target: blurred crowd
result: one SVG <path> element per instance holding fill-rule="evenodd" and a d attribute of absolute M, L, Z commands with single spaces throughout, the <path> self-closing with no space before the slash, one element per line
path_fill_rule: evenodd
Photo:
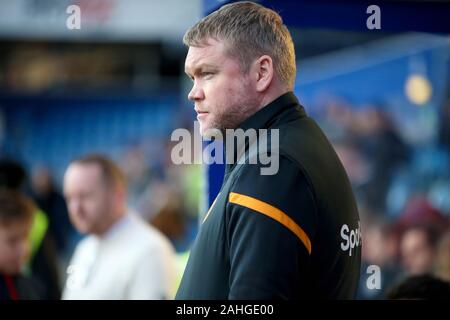
<path fill-rule="evenodd" d="M 114 257 L 106 269 L 120 268 L 105 280 L 109 285 L 95 283 L 109 293 L 102 296 L 97 288 L 83 292 L 79 296 L 69 294 L 68 285 L 75 282 L 73 277 L 75 252 L 79 266 L 87 263 L 85 257 L 79 258 L 81 251 L 88 251 L 86 243 L 96 242 L 101 243 L 112 237 L 110 233 L 119 233 L 119 225 L 127 225 L 121 220 L 108 217 L 109 209 L 89 208 L 99 188 L 82 190 L 92 184 L 89 176 L 82 172 L 65 187 L 65 181 L 55 181 L 51 169 L 39 163 L 28 169 L 15 159 L 3 157 L 0 162 L 0 247 L 10 249 L 0 250 L 0 273 L 4 279 L 0 279 L 0 299 L 12 298 L 8 283 L 8 269 L 12 279 L 12 287 L 21 292 L 15 298 L 37 299 L 108 298 L 117 299 L 172 299 L 187 261 L 189 247 L 198 229 L 197 219 L 202 183 L 201 167 L 197 165 L 187 166 L 174 166 L 170 160 L 170 142 L 156 158 L 141 145 L 125 146 L 123 157 L 114 161 L 106 155 L 99 155 L 117 167 L 124 179 L 126 188 L 126 216 L 133 216 L 133 220 L 151 227 L 153 236 L 147 231 L 133 243 L 131 235 L 135 236 L 140 230 L 129 230 L 122 240 L 129 247 L 121 248 L 118 241 L 113 247 Z M 129 260 L 137 259 L 136 264 L 147 268 L 141 279 L 129 280 L 124 286 L 123 292 L 114 296 L 108 286 L 118 287 L 117 278 L 124 274 L 137 274 L 137 270 L 125 271 L 123 260 Z M 171 286 L 165 293 L 153 294 L 155 279 L 161 279 L 167 270 L 172 270 L 166 284 L 161 283 L 161 287 Z M 155 260 L 159 252 L 155 245 L 162 240 L 154 240 L 161 234 L 170 247 L 159 261 Z M 122 252 L 131 252 L 139 247 L 147 248 L 148 262 L 144 264 L 145 258 L 126 257 Z M 111 220 L 110 229 L 100 235 L 94 228 L 98 223 Z M 72 193 L 80 198 L 78 207 L 69 207 L 69 187 Z M 148 288 L 136 290 L 134 295 L 130 294 L 133 286 L 138 287 L 149 283 Z M 14 225 L 22 226 L 21 233 L 14 233 Z M 96 219 L 82 216 L 99 215 Z M 107 256 L 100 251 L 97 256 Z M 110 208 L 118 207 L 115 203 Z"/>
<path fill-rule="evenodd" d="M 359 108 L 340 102 L 327 105 L 318 121 L 328 134 L 349 176 L 355 192 L 362 221 L 363 249 L 360 286 L 358 293 L 359 299 L 377 299 L 384 298 L 410 277 L 423 277 L 416 281 L 442 280 L 450 282 L 450 231 L 449 227 L 450 163 L 449 118 L 450 102 L 444 107 L 435 148 L 446 158 L 446 169 L 435 174 L 433 170 L 421 170 L 417 155 L 421 155 L 423 146 L 410 145 L 403 139 L 389 113 L 375 105 Z M 158 230 L 169 240 L 175 254 L 172 262 L 176 271 L 172 276 L 179 282 L 187 258 L 189 247 L 198 229 L 198 216 L 203 185 L 202 168 L 198 165 L 174 165 L 170 159 L 171 143 L 165 142 L 162 153 L 150 154 L 143 145 L 136 144 L 126 147 L 122 158 L 116 160 L 126 180 L 127 194 L 127 208 L 138 214 L 139 219 Z M 63 181 L 55 181 L 50 168 L 37 164 L 29 171 L 16 161 L 4 157 L 0 164 L 0 182 L 2 187 L 25 195 L 34 202 L 34 217 L 27 239 L 30 252 L 17 255 L 21 272 L 29 278 L 37 289 L 39 299 L 60 299 L 68 280 L 68 270 L 73 254 L 83 237 L 75 227 L 68 210 L 67 199 L 63 195 Z M 381 273 L 381 285 L 375 289 L 367 285 L 371 274 L 369 266 L 378 266 Z M 0 220 L 8 220 L 8 204 L 2 203 L 0 207 Z M 0 221 L 0 230 L 12 224 Z M 428 166 L 433 167 L 433 163 L 429 161 Z"/>
<path fill-rule="evenodd" d="M 429 162 L 423 163 L 424 153 L 430 153 L 430 146 L 416 145 L 407 142 L 386 108 L 381 108 L 375 104 L 356 107 L 337 99 L 326 105 L 318 120 L 332 142 L 350 178 L 357 200 L 361 217 L 363 240 L 363 259 L 358 299 L 376 299 L 385 298 L 403 282 L 414 277 L 415 281 L 450 281 L 450 231 L 449 227 L 450 197 L 450 101 L 444 106 L 431 156 L 425 157 Z M 19 199 L 16 204 L 4 201 L 0 205 L 0 241 L 7 241 L 5 231 L 13 230 L 11 208 L 23 208 L 24 225 L 29 225 L 29 231 L 22 234 L 22 240 L 26 238 L 28 249 L 19 250 L 20 245 L 15 246 L 17 253 L 1 257 L 0 264 L 8 265 L 6 260 L 15 261 L 17 271 L 31 282 L 30 298 L 60 299 L 67 284 L 71 262 L 83 236 L 76 227 L 67 206 L 68 198 L 64 196 L 64 181 L 55 181 L 50 168 L 38 163 L 27 169 L 17 161 L 3 157 L 0 163 L 0 182 L 2 189 L 12 190 L 32 200 L 33 222 L 26 214 L 27 202 Z M 170 242 L 174 255 L 172 262 L 175 271 L 171 276 L 176 279 L 172 294 L 183 272 L 190 246 L 198 229 L 198 222 L 203 184 L 202 169 L 200 165 L 174 165 L 170 159 L 171 142 L 158 141 L 162 148 L 157 152 L 147 150 L 145 143 L 125 146 L 122 158 L 115 159 L 126 181 L 127 208 L 137 214 L 140 219 L 157 230 Z M 378 266 L 381 273 L 381 285 L 374 289 L 367 285 L 371 274 L 369 266 Z M 436 162 L 444 158 L 444 167 Z M 7 250 L 1 250 L 0 256 L 6 255 Z M 9 199 L 8 195 L 2 194 L 3 199 Z"/>
<path fill-rule="evenodd" d="M 356 196 L 361 218 L 363 240 L 361 276 L 358 299 L 380 299 L 397 295 L 410 288 L 442 288 L 442 283 L 450 282 L 450 100 L 437 109 L 438 124 L 435 139 L 417 144 L 406 136 L 388 107 L 376 103 L 360 105 L 350 103 L 341 98 L 334 98 L 320 106 L 305 105 L 306 109 L 319 110 L 314 117 L 330 139 L 348 174 Z M 0 298 L 22 298 L 57 299 L 74 297 L 65 292 L 70 285 L 74 259 L 88 265 L 87 253 L 102 252 L 101 243 L 108 243 L 89 228 L 81 232 L 77 216 L 83 216 L 83 210 L 68 208 L 69 198 L 63 177 L 58 179 L 53 167 L 40 163 L 24 164 L 1 153 L 0 168 L 0 273 L 4 276 L 0 280 Z M 105 223 L 111 219 L 110 232 L 128 239 L 125 243 L 143 243 L 158 234 L 167 240 L 154 240 L 160 244 L 168 242 L 171 248 L 163 250 L 172 258 L 162 258 L 160 262 L 149 261 L 153 266 L 170 264 L 174 271 L 170 275 L 173 281 L 168 292 L 151 295 L 147 292 L 142 295 L 116 295 L 117 298 L 172 298 L 183 271 L 191 244 L 198 230 L 198 219 L 204 208 L 203 204 L 205 192 L 203 170 L 200 165 L 174 165 L 170 157 L 172 145 L 168 137 L 156 136 L 150 141 L 146 138 L 124 147 L 119 157 L 107 154 L 119 168 L 124 178 L 126 189 L 126 210 L 117 213 L 117 217 L 100 216 Z M 367 284 L 372 278 L 371 266 L 377 266 L 381 274 L 381 285 L 375 289 Z M 131 249 L 116 247 L 118 256 L 111 264 L 121 266 L 123 254 L 134 254 Z M 141 279 L 124 280 L 123 291 L 131 292 L 132 283 L 146 283 Z M 131 211 L 139 219 L 126 223 L 120 217 Z M 108 285 L 118 282 L 113 274 L 105 284 L 95 284 L 95 291 L 98 286 L 108 289 Z M 132 274 L 136 273 L 119 270 L 117 274 Z M 143 240 L 129 236 L 142 234 Z M 107 253 L 103 253 L 103 261 L 109 261 Z M 177 123 L 181 127 L 190 127 L 185 123 Z M 161 279 L 159 271 L 155 273 L 156 278 Z M 151 228 L 142 228 L 142 222 Z"/>
<path fill-rule="evenodd" d="M 439 279 L 450 283 L 450 146 L 449 117 L 450 99 L 440 110 L 438 127 L 435 140 L 422 144 L 411 143 L 400 130 L 388 108 L 378 104 L 353 105 L 340 98 L 326 105 L 319 121 L 329 136 L 350 178 L 357 200 L 361 219 L 363 240 L 361 274 L 358 299 L 379 299 L 388 297 L 389 292 L 397 289 L 402 282 L 412 278 L 427 277 L 424 282 Z M 381 273 L 381 284 L 377 289 L 367 284 L 373 274 L 369 266 L 378 266 Z"/>

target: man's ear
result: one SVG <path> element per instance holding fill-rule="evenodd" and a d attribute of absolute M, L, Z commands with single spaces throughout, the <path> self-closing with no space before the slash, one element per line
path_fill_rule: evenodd
<path fill-rule="evenodd" d="M 256 60 L 254 64 L 255 69 L 256 81 L 256 89 L 258 92 L 262 92 L 266 90 L 272 82 L 274 74 L 273 63 L 272 58 L 267 55 L 263 55 Z"/>
<path fill-rule="evenodd" d="M 115 206 L 119 206 L 124 204 L 122 203 L 126 203 L 127 199 L 127 196 L 126 189 L 122 186 L 115 186 L 112 193 L 113 201 L 115 204 Z"/>

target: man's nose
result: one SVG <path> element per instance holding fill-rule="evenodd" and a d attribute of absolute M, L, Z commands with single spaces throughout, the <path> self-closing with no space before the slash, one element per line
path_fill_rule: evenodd
<path fill-rule="evenodd" d="M 188 99 L 193 102 L 198 101 L 204 99 L 204 94 L 203 89 L 200 88 L 199 85 L 194 83 L 194 84 L 191 90 L 188 95 Z"/>

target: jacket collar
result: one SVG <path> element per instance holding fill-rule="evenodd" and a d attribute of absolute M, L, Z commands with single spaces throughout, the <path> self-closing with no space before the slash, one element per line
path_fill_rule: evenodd
<path fill-rule="evenodd" d="M 304 107 L 301 107 L 297 98 L 293 92 L 287 92 L 274 100 L 242 122 L 238 127 L 244 130 L 244 131 L 251 128 L 257 129 L 261 129 L 268 128 L 272 125 L 279 114 L 288 109 L 292 108 L 296 106 L 300 107 L 300 111 L 305 115 Z"/>
<path fill-rule="evenodd" d="M 241 129 L 244 131 L 251 129 L 255 129 L 258 138 L 258 129 L 268 129 L 280 122 L 290 119 L 290 115 L 296 118 L 306 116 L 306 113 L 304 109 L 300 104 L 293 92 L 288 92 L 283 94 L 259 110 L 241 123 L 236 129 Z M 237 143 L 233 143 L 233 154 L 225 157 L 227 159 L 233 159 L 232 163 L 226 163 L 226 174 L 230 172 L 234 167 L 239 157 L 248 149 L 249 145 L 248 140 L 244 144 L 238 145 Z M 225 153 L 227 153 L 227 141 L 230 142 L 230 139 L 234 139 L 234 135 L 229 136 L 225 136 L 224 141 Z M 295 112 L 284 112 L 291 110 Z"/>

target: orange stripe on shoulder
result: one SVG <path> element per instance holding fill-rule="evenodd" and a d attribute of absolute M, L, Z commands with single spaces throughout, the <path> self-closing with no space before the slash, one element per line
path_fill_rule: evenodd
<path fill-rule="evenodd" d="M 308 236 L 300 226 L 286 214 L 282 211 L 275 207 L 267 203 L 255 198 L 238 193 L 230 192 L 229 197 L 229 202 L 235 204 L 243 206 L 265 215 L 275 220 L 287 228 L 295 234 L 299 238 L 306 248 L 309 254 L 311 254 L 311 242 Z"/>

